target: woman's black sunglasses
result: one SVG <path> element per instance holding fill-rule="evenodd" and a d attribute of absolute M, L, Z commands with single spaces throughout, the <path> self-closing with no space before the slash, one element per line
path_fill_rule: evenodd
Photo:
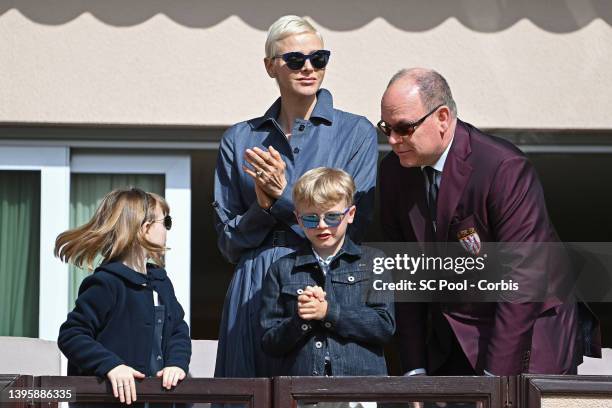
<path fill-rule="evenodd" d="M 321 69 L 325 68 L 329 61 L 330 55 L 330 51 L 326 50 L 318 50 L 306 55 L 300 52 L 290 52 L 280 55 L 275 56 L 272 58 L 281 58 L 285 61 L 287 66 L 292 70 L 300 70 L 305 64 L 309 59 L 314 69 Z"/>

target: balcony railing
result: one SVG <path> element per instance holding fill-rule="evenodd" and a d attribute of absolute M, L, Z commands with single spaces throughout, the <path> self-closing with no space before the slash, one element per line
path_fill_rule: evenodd
<path fill-rule="evenodd" d="M 423 406 L 429 407 L 500 408 L 540 408 L 545 406 L 590 408 L 589 407 L 612 407 L 612 376 L 554 376 L 524 375 L 519 377 L 290 377 L 237 379 L 188 378 L 171 390 L 162 389 L 160 379 L 146 379 L 137 382 L 138 403 L 145 402 L 193 404 L 194 408 L 211 406 L 263 408 L 322 407 L 329 403 L 337 403 L 360 402 L 366 407 L 391 408 Z M 75 396 L 73 402 L 95 406 L 121 406 L 114 396 L 109 383 L 95 377 L 0 375 L 0 388 L 3 398 L 0 406 L 9 408 L 52 408 L 67 405 L 33 399 L 9 402 L 6 397 L 10 389 L 71 389 Z"/>

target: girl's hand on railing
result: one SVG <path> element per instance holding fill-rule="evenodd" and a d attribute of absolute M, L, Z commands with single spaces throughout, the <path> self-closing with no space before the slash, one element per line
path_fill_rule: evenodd
<path fill-rule="evenodd" d="M 132 401 L 137 401 L 136 391 L 135 382 L 134 378 L 138 378 L 140 379 L 145 378 L 146 375 L 126 365 L 118 365 L 107 373 L 107 376 L 111 383 L 114 397 L 120 399 L 120 402 L 130 405 Z"/>
<path fill-rule="evenodd" d="M 186 373 L 181 368 L 174 366 L 170 366 L 163 369 L 157 372 L 156 377 L 162 377 L 162 387 L 167 389 L 171 389 L 172 387 L 177 385 L 178 381 L 182 380 L 186 377 Z"/>

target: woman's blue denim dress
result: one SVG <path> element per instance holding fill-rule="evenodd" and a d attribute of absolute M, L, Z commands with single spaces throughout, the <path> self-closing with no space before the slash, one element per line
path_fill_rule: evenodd
<path fill-rule="evenodd" d="M 287 139 L 277 121 L 281 105 L 280 97 L 262 117 L 239 123 L 228 129 L 222 137 L 215 174 L 214 189 L 215 226 L 218 234 L 218 246 L 225 258 L 237 265 L 225 299 L 220 330 L 215 373 L 215 377 L 254 377 L 267 376 L 280 363 L 264 353 L 261 347 L 261 329 L 259 323 L 261 289 L 267 269 L 277 259 L 293 251 L 305 238 L 293 214 L 294 208 L 291 197 L 293 185 L 303 173 L 320 166 L 341 168 L 353 176 L 357 189 L 355 199 L 357 210 L 355 221 L 348 230 L 353 241 L 360 242 L 372 217 L 377 169 L 377 135 L 374 127 L 366 118 L 334 109 L 331 93 L 324 89 L 318 91 L 317 103 L 309 120 L 296 120 L 293 125 L 291 139 Z M 243 171 L 245 149 L 257 147 L 267 150 L 271 145 L 281 154 L 286 164 L 286 176 L 288 184 L 282 195 L 267 212 L 257 205 L 253 179 Z"/>

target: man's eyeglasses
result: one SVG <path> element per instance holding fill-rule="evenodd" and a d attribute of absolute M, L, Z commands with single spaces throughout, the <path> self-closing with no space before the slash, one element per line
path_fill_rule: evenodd
<path fill-rule="evenodd" d="M 317 69 L 321 69 L 325 68 L 328 63 L 330 56 L 330 51 L 326 50 L 318 50 L 306 55 L 300 52 L 289 52 L 281 55 L 277 55 L 272 58 L 282 58 L 286 63 L 289 69 L 294 70 L 300 70 L 306 64 L 306 60 L 310 60 L 313 67 Z"/>
<path fill-rule="evenodd" d="M 323 215 L 323 219 L 325 223 L 328 227 L 336 227 L 341 224 L 343 219 L 346 214 L 350 209 L 350 207 L 340 212 L 328 212 Z M 311 229 L 317 228 L 319 225 L 321 217 L 319 214 L 306 214 L 298 216 L 301 221 L 304 228 Z"/>
<path fill-rule="evenodd" d="M 401 122 L 393 126 L 388 125 L 387 123 L 382 120 L 378 122 L 377 127 L 389 138 L 394 131 L 398 136 L 403 137 L 409 136 L 414 133 L 417 128 L 431 115 L 444 104 L 440 104 L 424 116 L 418 120 L 414 122 Z"/>
<path fill-rule="evenodd" d="M 163 223 L 164 226 L 166 230 L 170 230 L 172 226 L 172 218 L 170 215 L 166 215 L 163 219 L 150 221 L 153 223 Z"/>

